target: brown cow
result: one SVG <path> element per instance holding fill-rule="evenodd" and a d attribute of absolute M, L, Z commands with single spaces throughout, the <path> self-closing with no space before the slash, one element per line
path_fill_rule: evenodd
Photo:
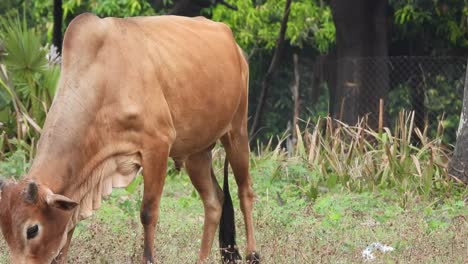
<path fill-rule="evenodd" d="M 224 261 L 232 263 L 239 257 L 234 241 L 235 231 L 232 206 L 228 188 L 221 190 L 212 171 L 211 150 L 218 139 L 223 143 L 239 189 L 240 206 L 244 215 L 247 238 L 247 259 L 252 263 L 258 263 L 252 216 L 253 194 L 249 172 L 249 152 L 247 130 L 248 65 L 227 26 L 202 18 L 189 18 L 173 16 L 101 19 L 91 14 L 84 14 L 73 20 L 67 30 L 64 40 L 62 73 L 57 94 L 47 118 L 32 167 L 24 180 L 17 183 L 1 183 L 0 223 L 3 234 L 8 244 L 12 263 L 38 263 L 65 262 L 73 231 L 78 221 L 90 216 L 100 205 L 102 197 L 111 193 L 113 187 L 127 187 L 142 166 L 144 173 L 144 191 L 141 212 L 141 220 L 144 230 L 144 248 L 143 263 L 154 263 L 153 250 L 155 227 L 159 214 L 159 205 L 165 179 L 168 158 L 172 157 L 180 163 L 184 162 L 191 180 L 203 200 L 205 216 L 201 246 L 198 262 L 202 264 L 209 256 L 217 226 L 220 225 L 220 245 Z M 227 162 L 225 167 L 225 188 L 227 177 Z"/>

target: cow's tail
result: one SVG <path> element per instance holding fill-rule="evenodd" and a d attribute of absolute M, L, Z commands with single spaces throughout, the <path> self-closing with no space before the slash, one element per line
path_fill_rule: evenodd
<path fill-rule="evenodd" d="M 241 258 L 240 254 L 239 254 L 235 240 L 236 233 L 235 226 L 234 210 L 232 201 L 229 189 L 228 176 L 228 160 L 226 156 L 224 166 L 224 181 L 223 185 L 224 199 L 219 229 L 219 241 L 222 259 L 222 263 L 236 263 L 236 260 L 240 260 Z"/>

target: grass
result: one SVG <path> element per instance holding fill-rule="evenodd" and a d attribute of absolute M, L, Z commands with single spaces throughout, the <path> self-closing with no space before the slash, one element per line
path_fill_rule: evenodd
<path fill-rule="evenodd" d="M 265 263 L 363 263 L 361 252 L 370 244 L 377 242 L 394 247 L 394 251 L 376 255 L 375 263 L 464 263 L 468 257 L 468 226 L 467 187 L 448 179 L 446 166 L 449 154 L 438 138 L 430 140 L 421 132 L 417 132 L 419 143 L 412 143 L 411 116 L 402 115 L 400 124 L 392 131 L 386 129 L 379 133 L 368 129 L 363 124 L 353 127 L 333 123 L 327 119 L 320 121 L 314 130 L 302 133 L 294 150 L 287 154 L 280 144 L 257 148 L 259 155 L 251 154 L 251 171 L 257 196 L 254 214 L 259 251 Z M 78 225 L 71 248 L 69 263 L 139 263 L 142 253 L 142 229 L 138 219 L 141 196 L 141 177 L 128 188 L 116 190 L 93 216 Z M 156 239 L 156 255 L 159 263 L 193 263 L 196 259 L 202 233 L 203 215 L 202 203 L 185 173 L 178 173 L 170 166 L 161 204 L 161 212 Z M 239 247 L 243 248 L 246 244 L 244 230 L 234 181 L 231 174 L 230 183 L 235 205 Z M 22 163 L 24 152 L 5 160 L 0 169 L 0 174 L 15 173 L 28 167 Z M 224 152 L 221 148 L 215 148 L 213 157 L 217 176 L 221 178 Z M 0 263 L 7 263 L 7 251 L 4 242 L 0 240 Z M 219 263 L 219 254 L 215 240 L 210 263 Z"/>
<path fill-rule="evenodd" d="M 468 250 L 466 242 L 468 237 L 467 206 L 461 196 L 430 202 L 415 198 L 406 203 L 405 208 L 399 203 L 400 198 L 392 191 L 353 193 L 343 187 L 337 187 L 320 194 L 315 200 L 309 200 L 300 194 L 291 181 L 271 174 L 265 174 L 265 168 L 271 165 L 265 160 L 257 157 L 252 173 L 258 198 L 255 207 L 255 222 L 259 248 L 265 263 L 362 263 L 361 251 L 375 241 L 395 247 L 395 251 L 376 256 L 379 263 L 461 263 L 468 258 Z M 116 190 L 93 217 L 79 224 L 71 248 L 69 263 L 138 263 L 142 254 L 142 229 L 138 218 L 141 195 L 141 189 L 138 185 L 131 193 L 123 189 Z M 200 242 L 203 219 L 203 211 L 201 203 L 185 172 L 178 174 L 171 170 L 167 179 L 161 206 L 161 213 L 156 240 L 156 253 L 160 263 L 193 263 L 196 258 Z M 238 242 L 241 247 L 245 245 L 245 236 L 237 199 L 235 199 L 238 233 Z M 0 263 L 7 263 L 7 250 L 2 240 L 0 247 Z M 219 263 L 219 257 L 215 242 L 210 263 Z M 233 196 L 236 197 L 236 189 L 232 188 Z M 216 175 L 222 176 L 219 168 Z M 231 187 L 236 185 L 231 178 Z"/>
<path fill-rule="evenodd" d="M 385 263 L 461 263 L 468 258 L 468 251 L 466 243 L 468 237 L 467 208 L 463 200 L 451 199 L 439 204 L 427 204 L 423 202 L 414 201 L 406 208 L 402 208 L 392 193 L 354 193 L 336 190 L 322 195 L 312 202 L 289 195 L 279 196 L 278 193 L 288 193 L 289 187 L 281 183 L 269 184 L 262 184 L 257 173 L 256 178 L 257 201 L 255 208 L 255 220 L 260 251 L 265 263 L 359 263 L 363 261 L 361 253 L 364 248 L 374 242 L 380 242 L 394 247 L 395 251 L 379 255 L 376 262 Z M 138 218 L 138 201 L 141 196 L 140 189 L 131 195 L 124 190 L 116 190 L 103 206 L 93 217 L 79 224 L 73 242 L 69 263 L 138 263 L 142 253 L 142 230 Z M 166 184 L 161 206 L 161 214 L 156 241 L 156 253 L 160 263 L 193 263 L 196 258 L 201 236 L 203 217 L 202 205 L 189 181 L 187 175 L 171 175 Z M 240 246 L 245 245 L 245 238 L 239 209 L 237 211 L 238 242 Z M 0 263 L 7 263 L 5 245 L 1 244 Z M 220 263 L 215 241 L 211 263 Z M 270 176 L 262 176 L 268 180 Z"/>

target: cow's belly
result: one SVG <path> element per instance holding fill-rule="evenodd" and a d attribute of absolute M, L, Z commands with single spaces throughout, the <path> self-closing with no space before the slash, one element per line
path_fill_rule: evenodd
<path fill-rule="evenodd" d="M 199 112 L 195 115 L 186 116 L 183 118 L 183 122 L 178 122 L 177 117 L 175 120 L 176 137 L 171 148 L 170 156 L 183 158 L 195 153 L 205 150 L 215 143 L 219 138 L 228 132 L 231 128 L 231 122 L 236 108 L 232 106 L 225 107 L 227 106 L 217 108 L 212 106 Z"/>
<path fill-rule="evenodd" d="M 176 158 L 184 159 L 192 154 L 200 152 L 209 148 L 225 133 L 219 133 L 215 136 L 210 138 L 198 139 L 195 143 L 193 140 L 177 139 L 172 146 L 170 154 L 171 157 Z"/>
<path fill-rule="evenodd" d="M 172 119 L 176 134 L 176 138 L 172 145 L 170 155 L 173 157 L 185 157 L 209 148 L 213 144 L 222 136 L 226 133 L 231 130 L 231 123 L 239 105 L 242 88 L 231 83 L 223 87 L 216 87 L 216 89 L 204 89 L 200 87 L 198 90 L 201 94 L 206 93 L 202 96 L 198 96 L 195 100 L 193 96 L 185 98 L 179 97 L 176 102 L 168 102 L 169 108 L 171 107 Z"/>

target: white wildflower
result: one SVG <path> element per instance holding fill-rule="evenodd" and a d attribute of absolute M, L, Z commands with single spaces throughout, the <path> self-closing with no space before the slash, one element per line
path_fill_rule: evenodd
<path fill-rule="evenodd" d="M 52 44 L 51 46 L 50 44 L 50 49 L 48 54 L 46 54 L 46 58 L 47 58 L 49 65 L 60 64 L 61 64 L 61 57 L 56 46 Z"/>
<path fill-rule="evenodd" d="M 375 259 L 375 256 L 372 254 L 374 250 L 380 251 L 384 253 L 387 252 L 393 251 L 394 249 L 393 247 L 381 244 L 382 243 L 372 243 L 371 245 L 365 248 L 362 252 L 362 257 L 366 260 L 371 260 Z"/>

